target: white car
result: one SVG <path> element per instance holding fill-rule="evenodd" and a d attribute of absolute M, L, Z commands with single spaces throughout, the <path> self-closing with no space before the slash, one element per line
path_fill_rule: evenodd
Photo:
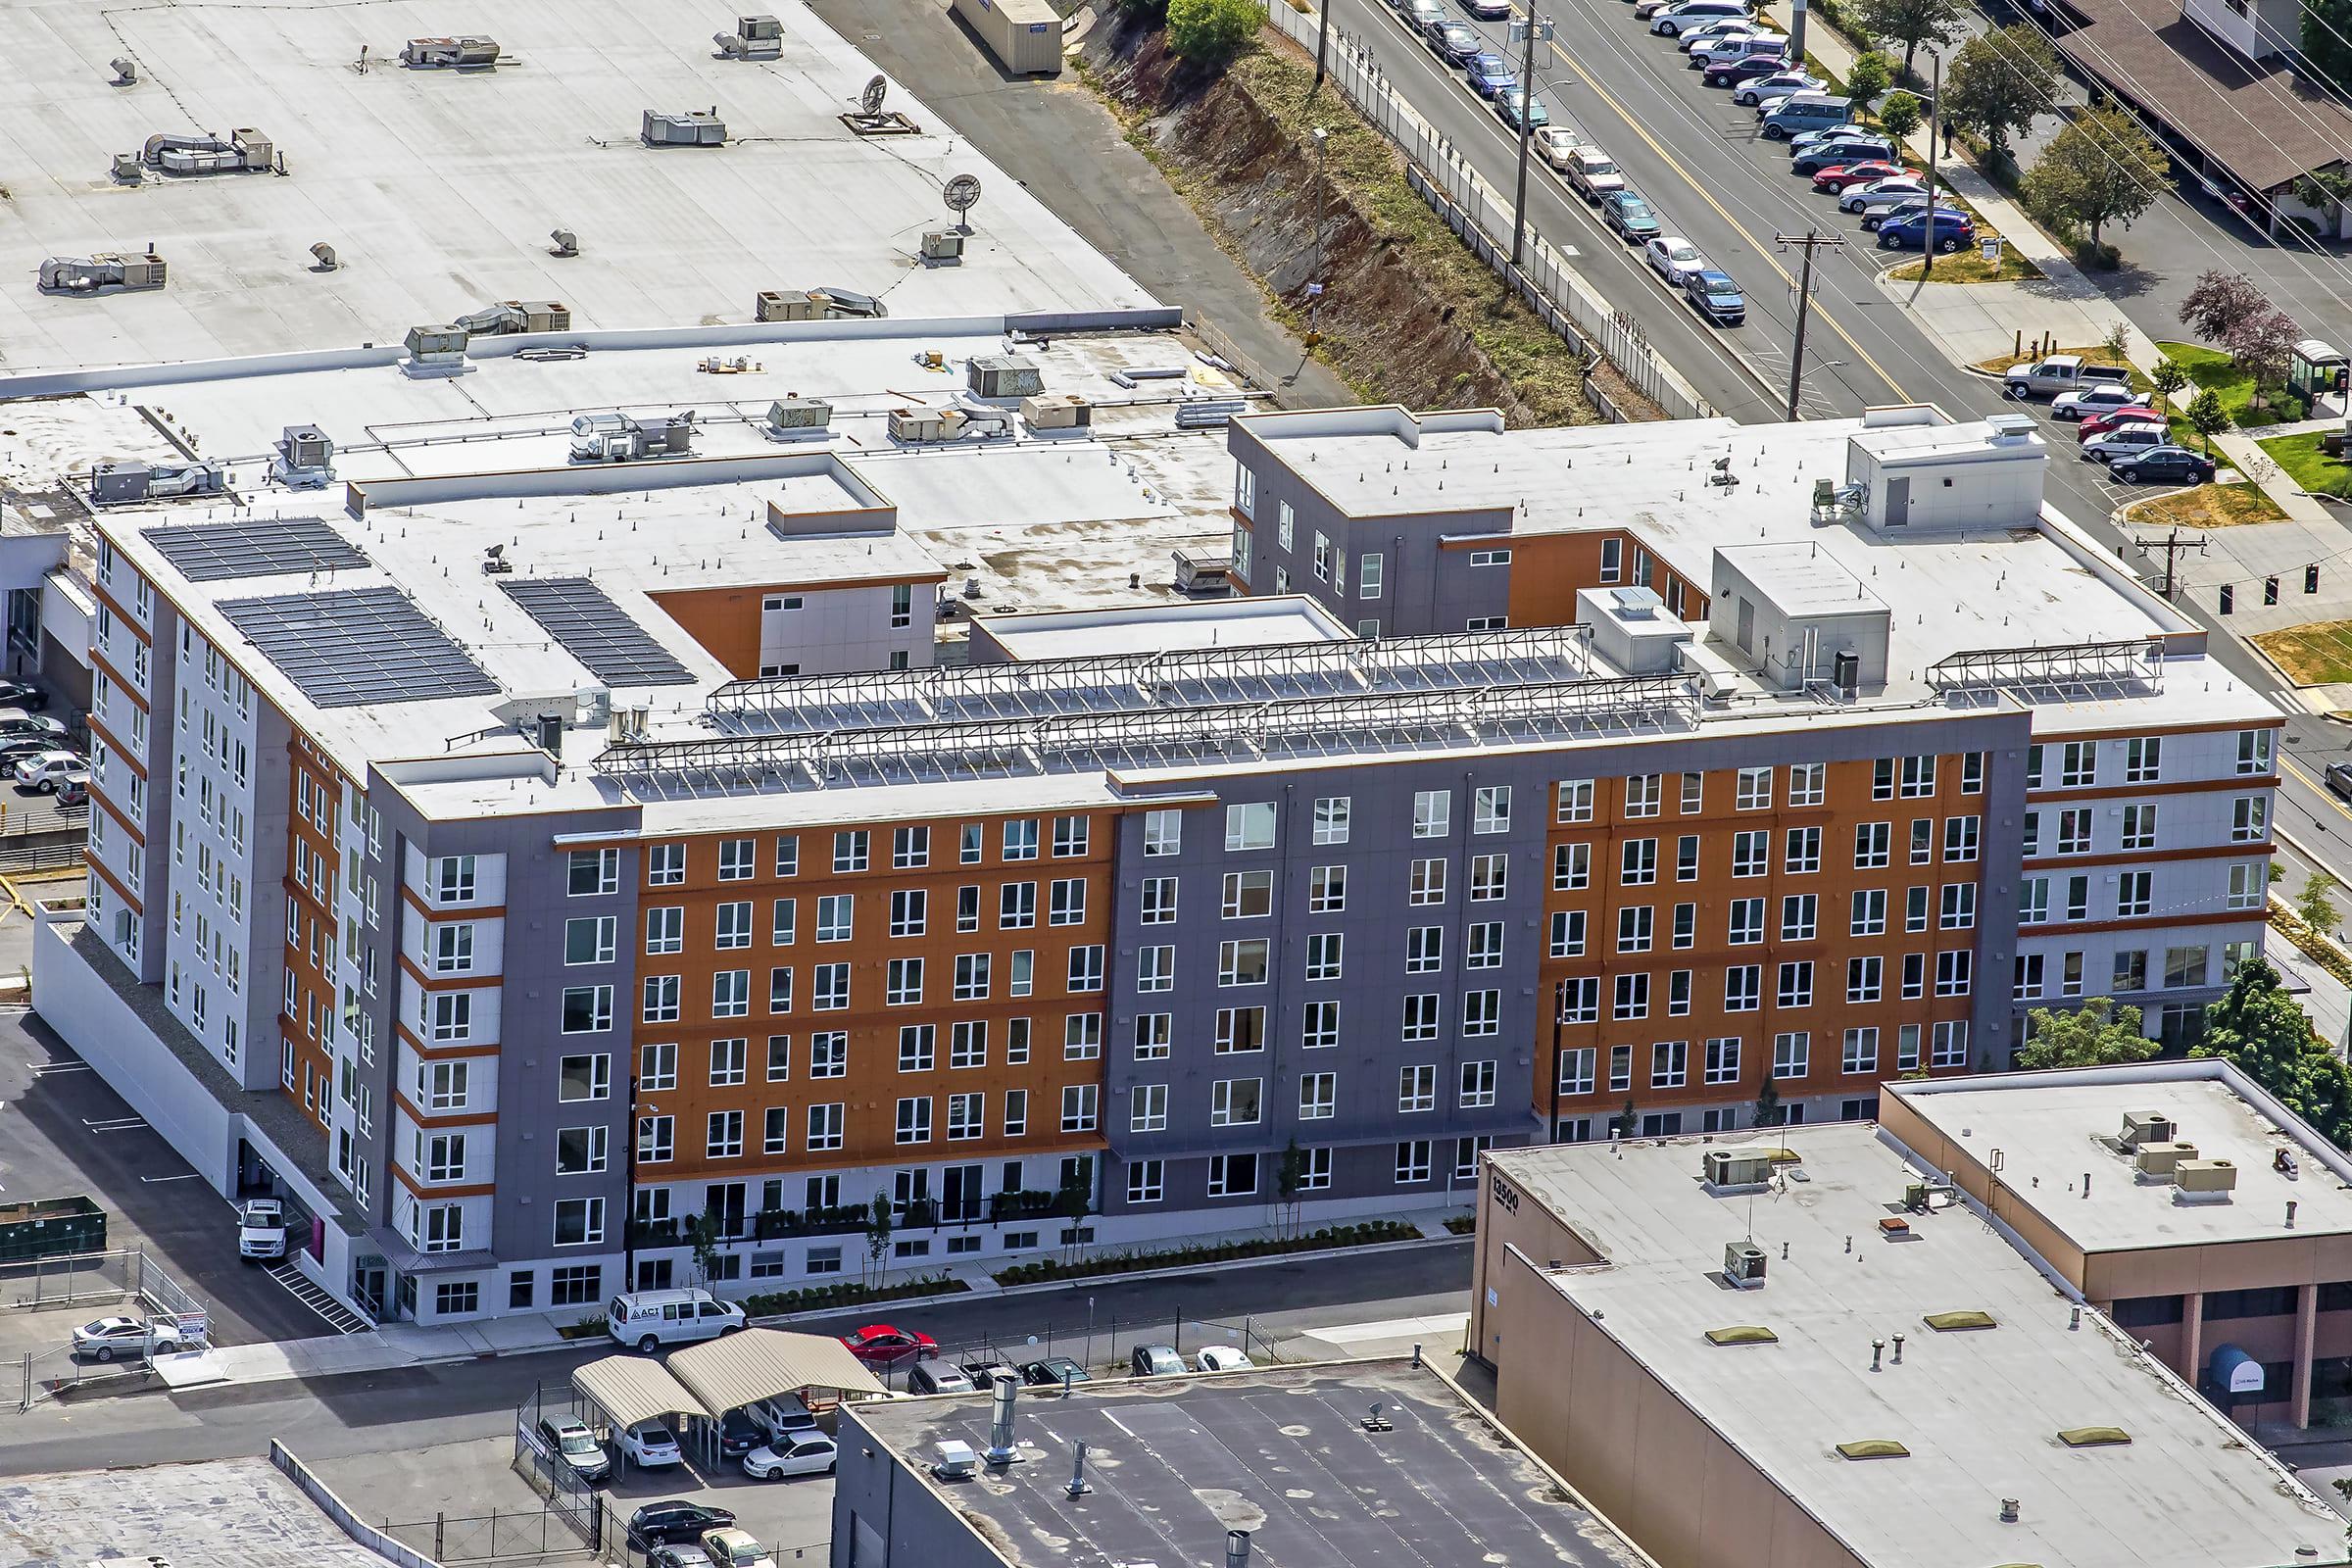
<path fill-rule="evenodd" d="M 2083 443 L 2081 456 L 2085 460 L 2108 464 L 2120 457 L 2138 455 L 2170 443 L 2169 431 L 2163 423 L 2135 422 L 2103 432 Z"/>
<path fill-rule="evenodd" d="M 772 1555 L 748 1532 L 734 1528 L 709 1530 L 699 1543 L 714 1568 L 777 1568 Z"/>
<path fill-rule="evenodd" d="M 1701 253 L 1685 238 L 1661 235 L 1648 240 L 1643 250 L 1646 261 L 1663 277 L 1670 287 L 1680 290 L 1687 275 L 1708 269 L 1709 265 Z"/>
<path fill-rule="evenodd" d="M 662 1468 L 683 1464 L 682 1451 L 676 1438 L 666 1425 L 657 1420 L 646 1420 L 628 1426 L 617 1433 L 616 1444 L 625 1459 L 643 1468 Z"/>
<path fill-rule="evenodd" d="M 1759 106 L 1766 98 L 1784 98 L 1799 92 L 1819 92 L 1825 89 L 1826 82 L 1803 72 L 1792 70 L 1774 74 L 1740 84 L 1732 94 L 1733 103 L 1743 106 Z"/>
<path fill-rule="evenodd" d="M 1198 1351 L 1195 1358 L 1198 1370 L 1203 1373 L 1211 1373 L 1253 1369 L 1254 1363 L 1240 1349 L 1229 1347 L 1210 1346 Z"/>
<path fill-rule="evenodd" d="M 1839 194 L 1838 205 L 1841 213 L 1862 214 L 1872 203 L 1925 197 L 1926 191 L 1924 179 L 1906 174 L 1849 186 Z"/>
<path fill-rule="evenodd" d="M 69 751 L 44 751 L 21 758 L 13 766 L 16 783 L 40 793 L 54 793 L 64 780 L 84 768 L 83 760 Z"/>
<path fill-rule="evenodd" d="M 0 709 L 0 736 L 52 737 L 61 741 L 69 732 L 61 721 L 43 714 L 34 714 L 21 709 Z"/>
<path fill-rule="evenodd" d="M 832 1474 L 837 1461 L 837 1447 L 833 1439 L 819 1432 L 810 1431 L 795 1435 L 789 1443 L 768 1446 L 754 1449 L 741 1460 L 745 1473 L 753 1479 L 767 1480 L 797 1476 Z"/>
<path fill-rule="evenodd" d="M 1680 52 L 1690 55 L 1719 43 L 1727 43 L 1734 39 L 1758 35 L 1762 30 L 1755 22 L 1739 19 L 1726 20 L 1690 29 L 1677 38 L 1677 45 Z"/>
<path fill-rule="evenodd" d="M 103 1362 L 113 1361 L 118 1354 L 138 1355 L 177 1349 L 182 1342 L 177 1324 L 116 1315 L 99 1318 L 73 1330 L 73 1348 L 75 1355 L 86 1355 Z"/>
<path fill-rule="evenodd" d="M 2051 412 L 2055 418 L 2080 420 L 2112 409 L 2127 407 L 2140 402 L 2143 395 L 2134 392 L 2127 383 L 2102 383 L 2061 394 L 2053 401 Z"/>
<path fill-rule="evenodd" d="M 1565 170 L 1580 143 L 1577 133 L 1571 128 L 1560 125 L 1544 125 L 1534 132 L 1535 150 L 1555 170 Z"/>

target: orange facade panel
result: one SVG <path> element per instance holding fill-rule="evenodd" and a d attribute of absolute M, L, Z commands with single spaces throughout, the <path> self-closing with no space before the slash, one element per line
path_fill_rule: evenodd
<path fill-rule="evenodd" d="M 1585 589 L 1647 584 L 1684 620 L 1704 622 L 1709 601 L 1699 584 L 1683 578 L 1666 566 L 1634 532 L 1623 529 L 1595 529 L 1590 532 L 1515 535 L 1506 536 L 1512 556 L 1507 605 L 1507 620 L 1512 627 L 1568 624 L 1576 619 L 1576 593 Z M 1470 548 L 1474 541 L 1463 541 L 1450 548 Z M 1505 536 L 1497 536 L 1494 545 L 1505 544 Z"/>

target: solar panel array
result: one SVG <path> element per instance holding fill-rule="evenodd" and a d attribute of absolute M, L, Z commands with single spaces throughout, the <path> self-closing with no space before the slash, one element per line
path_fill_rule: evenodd
<path fill-rule="evenodd" d="M 370 564 L 368 558 L 322 519 L 315 517 L 279 517 L 186 525 L 163 526 L 142 530 L 143 535 L 187 581 L 202 582 L 358 568 Z"/>
<path fill-rule="evenodd" d="M 497 694 L 499 686 L 405 595 L 391 586 L 225 601 L 217 607 L 315 706 L 324 709 Z"/>
<path fill-rule="evenodd" d="M 697 678 L 591 580 L 584 577 L 553 578 L 526 578 L 500 583 L 503 590 L 567 652 L 603 682 L 614 687 L 644 687 L 693 683 Z"/>

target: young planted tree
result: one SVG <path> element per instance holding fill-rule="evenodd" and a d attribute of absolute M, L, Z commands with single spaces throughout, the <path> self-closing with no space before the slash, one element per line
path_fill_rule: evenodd
<path fill-rule="evenodd" d="M 1867 115 L 1871 104 L 1891 86 L 1893 78 L 1893 63 L 1885 55 L 1876 51 L 1867 51 L 1856 57 L 1848 72 L 1845 84 L 1846 95 Z"/>
<path fill-rule="evenodd" d="M 876 1193 L 872 1200 L 864 1232 L 868 1256 L 869 1283 L 879 1285 L 883 1272 L 883 1261 L 890 1248 L 894 1226 L 893 1203 L 888 1194 Z"/>
<path fill-rule="evenodd" d="M 1925 113 L 1921 100 L 1911 92 L 1898 90 L 1888 94 L 1881 106 L 1878 117 L 1882 129 L 1899 146 L 1907 141 L 1923 122 Z"/>
<path fill-rule="evenodd" d="M 2152 204 L 2169 172 L 2169 161 L 2131 116 L 2115 108 L 2090 109 L 2071 122 L 2053 137 L 2025 177 L 2024 192 L 2030 208 L 2064 230 L 2086 229 L 2093 248 L 2101 245 L 2104 224 L 2117 221 L 2127 227 Z"/>
<path fill-rule="evenodd" d="M 1903 46 L 1901 68 L 1904 78 L 1911 76 L 1917 50 L 1924 46 L 1941 46 L 1958 35 L 1968 8 L 1963 0 L 1858 0 L 1851 12 L 1858 27 L 1872 39 Z"/>
<path fill-rule="evenodd" d="M 687 1229 L 687 1239 L 690 1245 L 697 1285 L 707 1288 L 715 1276 L 723 1233 L 719 1215 L 714 1211 L 707 1209 L 693 1218 Z"/>
<path fill-rule="evenodd" d="M 2209 387 L 2200 390 L 2192 399 L 2185 412 L 2185 417 L 2202 439 L 2206 454 L 2210 457 L 2212 438 L 2230 429 L 2232 422 L 2216 390 Z"/>
<path fill-rule="evenodd" d="M 2060 1011 L 2037 1007 L 2029 1012 L 2027 1038 L 2016 1054 L 2016 1067 L 2023 1070 L 2128 1063 L 2145 1059 L 2160 1051 L 2159 1043 L 2143 1036 L 2143 1010 L 2134 1006 L 2116 1006 L 2109 998 L 2097 998 L 2076 1009 Z"/>
<path fill-rule="evenodd" d="M 2187 385 L 2190 379 L 2185 369 L 2176 361 L 2168 356 L 2160 358 L 2150 375 L 2151 381 L 2157 392 L 2168 404 L 2174 395 Z"/>
<path fill-rule="evenodd" d="M 2308 876 L 2296 900 L 2296 912 L 2307 924 L 2323 934 L 2332 934 L 2338 919 L 2338 913 L 2333 901 L 2333 882 L 2316 872 Z"/>
<path fill-rule="evenodd" d="M 2009 134 L 2029 127 L 2036 117 L 2053 109 L 2060 67 L 2055 51 L 2037 27 L 2020 24 L 1972 37 L 1960 46 L 1945 75 L 1942 110 L 1948 124 L 1983 136 L 1991 148 L 2006 157 Z"/>
<path fill-rule="evenodd" d="M 1276 1180 L 1277 1190 L 1278 1219 L 1297 1233 L 1298 1214 L 1298 1196 L 1301 1191 L 1306 1162 L 1304 1152 L 1295 1138 L 1289 1142 L 1279 1161 Z"/>

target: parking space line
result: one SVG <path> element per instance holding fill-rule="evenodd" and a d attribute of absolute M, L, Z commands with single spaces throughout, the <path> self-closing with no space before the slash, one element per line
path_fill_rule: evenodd
<path fill-rule="evenodd" d="M 363 1332 L 369 1326 L 350 1311 L 300 1271 L 297 1265 L 290 1261 L 267 1271 L 268 1276 L 339 1334 L 347 1335 Z"/>
<path fill-rule="evenodd" d="M 94 1133 L 104 1133 L 143 1128 L 147 1126 L 143 1118 L 134 1115 L 130 1116 L 94 1120 L 85 1118 L 81 1121 L 86 1129 Z"/>
<path fill-rule="evenodd" d="M 191 1171 L 169 1176 L 141 1176 L 141 1182 L 147 1184 L 162 1184 L 195 1179 L 197 1174 Z"/>

